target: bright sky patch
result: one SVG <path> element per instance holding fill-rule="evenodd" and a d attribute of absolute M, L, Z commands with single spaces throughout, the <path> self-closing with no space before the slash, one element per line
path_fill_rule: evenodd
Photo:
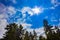
<path fill-rule="evenodd" d="M 41 7 L 39 7 L 35 6 L 32 10 L 34 14 L 38 14 L 37 15 L 43 12 L 43 8 Z"/>

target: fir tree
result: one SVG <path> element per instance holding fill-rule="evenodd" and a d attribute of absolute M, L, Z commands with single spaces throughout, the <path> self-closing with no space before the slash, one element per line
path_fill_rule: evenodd
<path fill-rule="evenodd" d="M 33 34 L 34 38 L 34 40 L 37 40 L 37 34 L 34 29 L 33 32 L 34 36 Z"/>
<path fill-rule="evenodd" d="M 5 35 L 4 40 L 17 40 L 16 38 L 16 34 L 15 34 L 17 26 L 18 28 L 17 24 L 13 23 L 6 26 L 8 27 L 5 28 L 7 31 Z"/>
<path fill-rule="evenodd" d="M 27 30 L 25 34 L 24 40 L 29 40 L 29 34 Z"/>
<path fill-rule="evenodd" d="M 29 40 L 33 40 L 34 38 L 32 33 L 30 31 Z"/>

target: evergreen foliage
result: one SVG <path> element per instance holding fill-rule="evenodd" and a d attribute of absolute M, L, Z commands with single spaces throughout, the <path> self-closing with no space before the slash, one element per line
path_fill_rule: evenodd
<path fill-rule="evenodd" d="M 12 23 L 12 24 L 7 25 L 5 29 L 6 30 L 8 31 L 3 35 L 6 35 L 2 38 L 4 39 L 0 39 L 1 40 L 37 40 L 37 36 L 38 37 L 36 32 L 35 31 L 34 29 L 33 32 L 34 33 L 29 32 L 25 30 L 24 30 L 22 25 L 18 26 L 16 23 Z M 55 26 L 54 30 L 53 28 L 52 30 L 53 26 L 49 25 L 47 20 L 44 19 L 43 22 L 44 26 L 43 24 L 44 27 L 46 38 L 41 35 L 40 35 L 38 40 L 60 40 L 60 28 L 59 30 L 58 26 Z"/>

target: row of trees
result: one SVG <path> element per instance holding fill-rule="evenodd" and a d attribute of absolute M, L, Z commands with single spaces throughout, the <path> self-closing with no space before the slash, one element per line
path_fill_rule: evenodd
<path fill-rule="evenodd" d="M 36 33 L 34 29 L 33 31 L 33 35 L 32 33 L 27 31 L 25 29 L 24 30 L 22 25 L 18 26 L 18 25 L 14 23 L 7 25 L 5 29 L 8 31 L 3 35 L 6 35 L 2 38 L 4 39 L 0 39 L 1 40 L 60 40 L 60 28 L 59 30 L 58 26 L 55 26 L 54 30 L 53 28 L 52 30 L 53 26 L 49 25 L 47 20 L 44 20 L 43 23 L 44 23 L 44 27 L 46 38 L 40 35 L 41 36 L 37 37 L 37 33 Z M 38 38 L 40 39 L 37 39 Z"/>
<path fill-rule="evenodd" d="M 3 35 L 5 35 L 3 39 L 0 40 L 35 40 L 37 37 L 37 35 L 35 31 L 33 31 L 33 35 L 30 31 L 30 33 L 24 29 L 23 30 L 23 26 L 22 25 L 18 26 L 17 24 L 14 23 L 7 25 L 5 29 L 8 31 Z"/>

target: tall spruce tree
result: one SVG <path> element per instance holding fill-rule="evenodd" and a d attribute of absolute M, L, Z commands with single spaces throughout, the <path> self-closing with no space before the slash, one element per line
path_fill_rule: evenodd
<path fill-rule="evenodd" d="M 45 35 L 46 33 L 47 39 L 48 40 L 52 40 L 52 29 L 51 31 L 52 26 L 48 24 L 48 21 L 44 19 L 43 21 L 44 25 Z"/>
<path fill-rule="evenodd" d="M 25 34 L 24 40 L 29 40 L 29 34 L 27 30 Z"/>
<path fill-rule="evenodd" d="M 37 34 L 34 29 L 33 32 L 34 36 L 33 34 L 34 38 L 34 40 L 37 40 Z"/>
<path fill-rule="evenodd" d="M 17 40 L 23 40 L 24 30 L 23 31 L 23 27 L 24 26 L 20 25 L 16 32 L 17 36 Z"/>
<path fill-rule="evenodd" d="M 18 28 L 17 24 L 13 23 L 8 25 L 7 25 L 5 29 L 8 31 L 5 33 L 5 36 L 3 40 L 17 40 L 16 37 L 16 33 L 15 35 L 16 31 L 17 26 Z"/>
<path fill-rule="evenodd" d="M 29 40 L 33 40 L 34 38 L 32 33 L 30 32 L 29 36 Z"/>

